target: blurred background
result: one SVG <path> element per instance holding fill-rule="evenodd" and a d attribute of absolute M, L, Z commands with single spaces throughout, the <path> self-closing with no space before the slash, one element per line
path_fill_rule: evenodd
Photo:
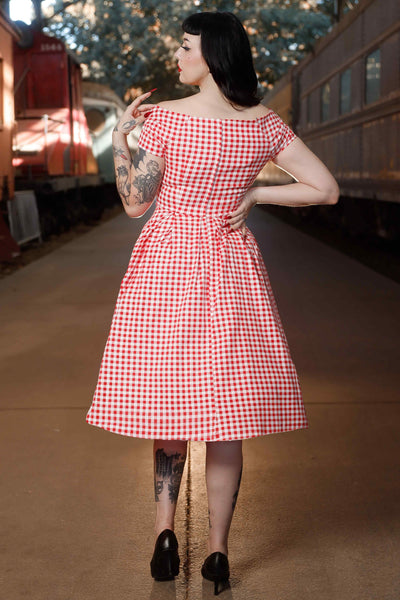
<path fill-rule="evenodd" d="M 330 169 L 340 185 L 340 202 L 331 206 L 286 207 L 260 204 L 247 219 L 263 254 L 303 392 L 310 428 L 296 433 L 245 440 L 245 469 L 232 529 L 232 588 L 225 589 L 222 598 L 240 600 L 398 600 L 400 587 L 399 371 L 400 275 L 400 0 L 255 0 L 229 1 L 141 0 L 0 0 L 0 350 L 2 477 L 2 593 L 6 599 L 99 600 L 216 598 L 200 574 L 208 526 L 207 496 L 204 481 L 205 445 L 191 441 L 178 507 L 177 534 L 181 546 L 182 573 L 176 582 L 153 582 L 148 566 L 153 549 L 152 440 L 107 434 L 84 421 L 95 385 L 117 293 L 133 247 L 153 206 L 142 219 L 128 219 L 116 192 L 110 132 L 132 97 L 157 86 L 152 103 L 195 93 L 197 88 L 181 87 L 173 54 L 181 38 L 180 24 L 188 12 L 217 9 L 234 11 L 243 22 L 250 37 L 263 103 L 279 114 Z M 288 174 L 269 163 L 256 180 L 258 185 L 279 185 L 292 181 Z M 128 136 L 132 149 L 136 149 L 139 130 Z"/>
<path fill-rule="evenodd" d="M 331 170 L 340 185 L 341 197 L 337 205 L 300 207 L 264 206 L 265 210 L 354 257 L 391 278 L 400 281 L 400 5 L 398 0 L 221 0 L 168 1 L 142 0 L 0 0 L 0 247 L 1 275 L 6 275 L 56 245 L 68 231 L 78 233 L 123 209 L 115 191 L 110 132 L 128 102 L 139 93 L 157 87 L 152 102 L 194 94 L 197 88 L 180 85 L 174 55 L 181 38 L 181 21 L 189 14 L 198 10 L 231 10 L 241 19 L 249 35 L 263 103 L 278 113 Z M 269 163 L 256 181 L 260 185 L 277 185 L 293 181 L 288 174 Z M 130 137 L 131 148 L 135 149 L 140 131 L 135 131 Z"/>

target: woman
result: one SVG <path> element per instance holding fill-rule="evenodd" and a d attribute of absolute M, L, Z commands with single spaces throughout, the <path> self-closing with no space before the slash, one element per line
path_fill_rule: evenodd
<path fill-rule="evenodd" d="M 153 105 L 144 103 L 151 91 L 136 98 L 121 117 L 113 133 L 117 185 L 126 213 L 131 217 L 143 216 L 157 195 L 157 208 L 143 229 L 133 249 L 131 259 L 121 285 L 93 401 L 87 416 L 88 423 L 122 435 L 154 439 L 154 476 L 156 508 L 155 545 L 150 574 L 158 580 L 175 578 L 179 570 L 178 543 L 174 533 L 174 517 L 189 439 L 206 441 L 206 480 L 209 508 L 208 556 L 202 567 L 203 576 L 217 584 L 229 578 L 228 536 L 242 475 L 242 439 L 308 427 L 298 380 L 259 247 L 244 221 L 255 203 L 297 206 L 337 203 L 339 187 L 325 166 L 275 113 L 260 104 L 248 38 L 239 20 L 229 12 L 193 14 L 183 22 L 183 42 L 176 55 L 182 83 L 199 87 L 199 92 L 189 97 Z M 252 187 L 255 177 L 269 159 L 293 175 L 298 182 L 284 186 Z M 126 140 L 127 134 L 144 121 L 137 152 L 132 160 Z"/>

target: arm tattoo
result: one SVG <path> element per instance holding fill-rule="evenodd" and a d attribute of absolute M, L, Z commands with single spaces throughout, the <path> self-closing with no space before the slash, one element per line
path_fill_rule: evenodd
<path fill-rule="evenodd" d="M 136 121 L 137 120 L 133 119 L 124 123 L 123 123 L 121 127 L 123 131 L 128 132 L 130 132 L 136 125 Z"/>
<path fill-rule="evenodd" d="M 124 149 L 113 145 L 113 153 L 115 157 L 120 157 L 124 159 L 124 160 L 128 160 L 128 158 L 125 153 L 125 151 Z"/>
<path fill-rule="evenodd" d="M 137 169 L 138 169 L 140 164 L 143 160 L 146 155 L 146 151 L 144 150 L 140 147 L 138 147 L 138 150 L 136 154 L 134 155 L 133 160 L 133 164 L 136 170 Z"/>
<path fill-rule="evenodd" d="M 150 202 L 152 201 L 156 193 L 161 180 L 162 176 L 158 163 L 152 160 L 149 160 L 146 165 L 147 173 L 143 175 L 138 175 L 133 182 L 134 185 L 138 192 L 138 201 L 140 204 Z"/>
<path fill-rule="evenodd" d="M 121 125 L 120 124 L 119 121 L 116 124 L 113 130 L 114 132 L 118 132 L 119 131 L 118 127 L 120 125 L 121 129 L 122 131 L 127 132 L 129 133 L 131 130 L 135 128 L 136 124 L 137 124 L 135 119 L 133 119 L 131 120 L 126 122 Z"/>
<path fill-rule="evenodd" d="M 113 151 L 115 159 L 119 158 L 125 161 L 129 161 L 129 164 L 122 164 L 115 167 L 116 171 L 116 185 L 121 198 L 126 205 L 130 206 L 130 200 L 139 205 L 152 202 L 156 194 L 162 179 L 162 174 L 158 162 L 154 160 L 145 160 L 147 156 L 147 152 L 139 147 L 137 152 L 132 160 L 126 149 L 121 146 L 113 145 Z M 132 166 L 136 172 L 132 173 Z M 132 175 L 135 177 L 132 183 Z"/>
<path fill-rule="evenodd" d="M 131 189 L 131 185 L 129 182 L 129 172 L 125 165 L 121 165 L 117 167 L 116 182 L 118 191 L 120 195 L 129 207 L 129 198 Z"/>

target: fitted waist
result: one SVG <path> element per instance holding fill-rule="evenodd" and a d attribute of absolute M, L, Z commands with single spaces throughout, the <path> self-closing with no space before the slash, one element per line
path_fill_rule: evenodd
<path fill-rule="evenodd" d="M 223 237 L 234 235 L 240 235 L 244 240 L 247 236 L 248 228 L 245 223 L 242 227 L 233 230 L 228 219 L 229 213 L 223 214 L 214 214 L 206 211 L 197 213 L 174 210 L 162 207 L 157 207 L 152 216 L 145 227 L 148 234 L 157 231 L 157 236 L 161 239 L 168 235 L 173 229 L 181 234 L 186 231 L 194 229 L 199 231 L 201 236 L 203 232 L 214 232 Z"/>
<path fill-rule="evenodd" d="M 222 214 L 216 214 L 205 211 L 196 213 L 190 213 L 174 209 L 160 208 L 162 207 L 156 209 L 153 215 L 154 218 L 163 218 L 173 217 L 181 219 L 196 220 L 194 221 L 205 220 L 217 221 L 220 225 L 229 225 L 227 220 L 229 216 L 229 212 Z"/>

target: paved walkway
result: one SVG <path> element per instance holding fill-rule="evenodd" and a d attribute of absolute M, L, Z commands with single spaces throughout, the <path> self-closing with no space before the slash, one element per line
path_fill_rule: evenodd
<path fill-rule="evenodd" d="M 149 564 L 153 549 L 154 492 L 152 474 L 152 441 L 119 436 L 88 425 L 85 418 L 92 396 L 118 290 L 134 243 L 146 219 L 130 219 L 123 214 L 0 281 L 1 387 L 0 434 L 2 446 L 1 543 L 2 596 L 8 600 L 159 600 L 199 600 L 213 597 L 213 584 L 202 579 L 199 569 L 205 557 L 208 524 L 204 470 L 205 443 L 191 441 L 178 506 L 176 525 L 183 568 L 175 582 L 159 583 L 150 578 Z M 244 440 L 244 471 L 232 527 L 229 550 L 231 573 L 230 588 L 219 595 L 220 599 L 251 600 L 397 600 L 400 596 L 400 516 L 399 358 L 400 286 L 256 208 L 247 222 L 261 246 L 300 381 L 310 423 L 310 429 Z"/>

